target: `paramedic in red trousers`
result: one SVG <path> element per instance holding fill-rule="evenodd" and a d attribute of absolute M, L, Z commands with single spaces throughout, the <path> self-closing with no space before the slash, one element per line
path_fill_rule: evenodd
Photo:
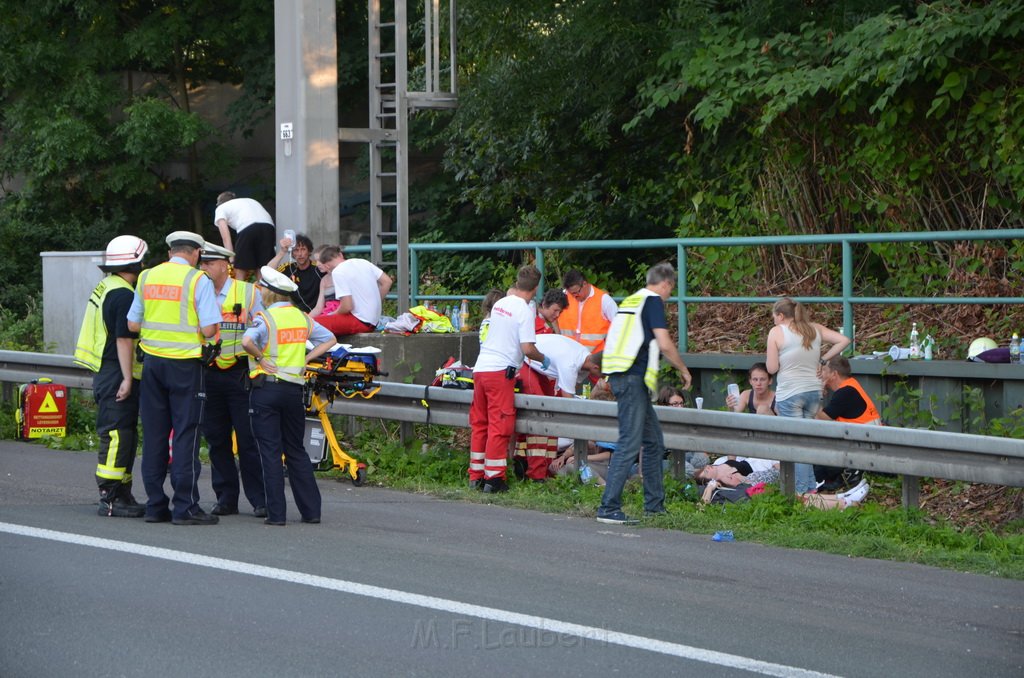
<path fill-rule="evenodd" d="M 317 316 L 313 319 L 336 335 L 348 335 L 374 331 L 381 315 L 383 300 L 391 289 L 393 281 L 384 271 L 369 261 L 362 259 L 346 259 L 338 246 L 326 246 L 319 253 L 319 268 L 331 275 L 338 306 L 334 311 Z"/>
<path fill-rule="evenodd" d="M 633 524 L 637 522 L 622 511 L 622 492 L 631 468 L 644 448 L 641 470 L 643 479 L 645 516 L 665 513 L 662 461 L 665 455 L 663 434 L 652 404 L 652 397 L 657 391 L 657 377 L 661 354 L 679 371 L 685 390 L 691 386 L 691 376 L 670 336 L 665 316 L 664 303 L 670 296 L 676 281 L 676 272 L 670 263 L 662 262 L 648 270 L 645 287 L 623 300 L 609 330 L 605 349 L 602 355 L 602 371 L 606 374 L 618 406 L 619 438 L 609 464 L 605 488 L 596 518 L 598 522 L 613 524 Z"/>
<path fill-rule="evenodd" d="M 207 242 L 200 257 L 200 268 L 212 279 L 221 317 L 220 332 L 221 350 L 214 363 L 205 367 L 206 402 L 201 430 L 209 445 L 211 482 L 217 501 L 210 513 L 217 516 L 238 514 L 240 492 L 244 491 L 256 517 L 266 517 L 266 503 L 259 455 L 252 433 L 249 413 L 248 374 L 247 357 L 241 347 L 241 339 L 249 322 L 264 307 L 254 285 L 231 277 L 229 261 L 235 254 L 230 250 Z M 233 448 L 232 431 L 237 443 L 237 467 Z"/>
<path fill-rule="evenodd" d="M 259 451 L 267 502 L 266 524 L 280 526 L 286 525 L 286 505 L 282 459 L 283 453 L 293 497 L 303 523 L 318 524 L 321 519 L 321 496 L 310 459 L 303 445 L 305 429 L 305 408 L 302 402 L 306 363 L 324 353 L 337 343 L 331 332 L 313 321 L 290 301 L 298 286 L 282 273 L 265 265 L 261 270 L 260 290 L 266 310 L 256 314 L 253 326 L 247 329 L 242 339 L 242 348 L 251 356 L 249 376 L 251 380 L 250 403 L 252 427 Z M 306 354 L 307 340 L 315 346 Z"/>
<path fill-rule="evenodd" d="M 489 493 L 504 492 L 508 490 L 506 475 L 509 442 L 515 426 L 514 392 L 516 374 L 525 356 L 540 362 L 546 368 L 550 361 L 536 348 L 535 314 L 527 303 L 533 298 L 542 276 L 535 266 L 524 266 L 518 270 L 516 283 L 507 296 L 498 301 L 491 310 L 489 330 L 481 345 L 480 351 L 474 370 L 474 390 L 470 413 L 471 439 L 469 474 L 469 487 Z"/>
<path fill-rule="evenodd" d="M 596 379 L 601 377 L 600 366 L 586 348 L 571 338 L 555 334 L 537 334 L 536 346 L 550 362 L 546 368 L 542 363 L 528 359 L 520 371 L 520 379 L 522 383 L 522 393 L 527 394 L 574 398 L 580 371 L 587 371 L 587 376 Z M 525 476 L 536 482 L 546 481 L 550 464 L 558 455 L 558 437 L 520 434 L 517 444 L 517 457 L 525 457 Z"/>
<path fill-rule="evenodd" d="M 123 234 L 111 240 L 107 245 L 101 270 L 108 274 L 96 287 L 90 296 L 75 352 L 75 361 L 96 373 L 93 379 L 93 393 L 97 406 L 96 430 L 99 437 L 99 457 L 95 475 L 100 497 L 98 513 L 102 516 L 139 518 L 145 514 L 145 508 L 136 501 L 132 493 L 132 472 L 138 444 L 139 380 L 142 365 L 136 359 L 137 333 L 128 329 L 127 314 L 134 297 L 134 289 L 148 245 L 138 237 Z"/>
<path fill-rule="evenodd" d="M 617 305 L 610 295 L 590 284 L 579 270 L 570 270 L 563 276 L 563 286 L 568 298 L 568 306 L 559 318 L 558 325 L 563 336 L 569 336 L 584 345 L 593 353 L 598 353 L 603 350 L 609 326 L 617 311 Z"/>
<path fill-rule="evenodd" d="M 202 357 L 206 340 L 217 336 L 221 318 L 212 281 L 196 267 L 205 241 L 198 234 L 178 230 L 165 238 L 169 248 L 169 261 L 141 272 L 127 317 L 129 329 L 140 332 L 140 346 L 145 356 L 140 392 L 140 415 L 143 431 L 142 477 L 148 497 L 145 518 L 147 522 L 171 522 L 176 525 L 209 525 L 218 523 L 218 518 L 204 512 L 199 505 L 198 480 L 201 468 L 199 457 L 199 430 L 205 399 Z M 163 489 L 169 465 L 174 507 Z M 173 429 L 173 460 L 169 462 L 169 437 Z"/>

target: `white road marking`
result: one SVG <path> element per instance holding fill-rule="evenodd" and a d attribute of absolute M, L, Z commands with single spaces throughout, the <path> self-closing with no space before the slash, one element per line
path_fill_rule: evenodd
<path fill-rule="evenodd" d="M 590 626 L 481 606 L 467 603 L 266 566 L 139 544 L 0 522 L 0 532 L 125 553 L 259 577 L 420 607 L 446 613 L 475 617 L 483 620 L 517 625 L 548 633 L 566 634 L 582 638 L 770 676 L 816 678 L 836 678 L 829 674 L 754 659 Z"/>

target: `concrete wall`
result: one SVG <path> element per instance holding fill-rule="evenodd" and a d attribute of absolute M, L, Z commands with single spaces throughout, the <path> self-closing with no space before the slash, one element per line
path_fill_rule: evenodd
<path fill-rule="evenodd" d="M 96 285 L 105 275 L 98 267 L 102 263 L 103 251 L 81 251 L 77 252 L 42 252 L 43 298 L 43 337 L 52 352 L 64 355 L 73 355 L 89 297 Z"/>

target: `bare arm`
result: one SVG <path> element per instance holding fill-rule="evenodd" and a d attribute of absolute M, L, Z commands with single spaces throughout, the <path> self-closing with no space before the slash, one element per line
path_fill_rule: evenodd
<path fill-rule="evenodd" d="M 227 220 L 222 218 L 216 222 L 217 227 L 221 236 L 223 245 L 226 249 L 233 250 L 231 238 Z"/>
<path fill-rule="evenodd" d="M 823 408 L 819 408 L 815 415 L 815 419 L 819 420 L 828 421 L 835 421 L 825 413 Z"/>
<path fill-rule="evenodd" d="M 683 361 L 667 329 L 663 328 L 655 328 L 653 333 L 661 353 L 679 372 L 683 380 L 683 388 L 687 390 L 691 387 L 692 378 L 690 372 Z"/>
<path fill-rule="evenodd" d="M 339 305 L 333 314 L 350 314 L 354 308 L 353 297 L 350 295 L 338 298 Z"/>
<path fill-rule="evenodd" d="M 205 338 L 210 338 L 214 337 L 217 333 L 219 329 L 219 323 L 213 323 L 213 324 L 202 326 L 200 327 L 200 331 Z"/>
<path fill-rule="evenodd" d="M 122 381 L 115 396 L 115 401 L 122 401 L 130 396 L 132 388 L 132 369 L 134 357 L 134 341 L 130 338 L 116 338 L 115 343 L 116 351 L 122 376 Z"/>
<path fill-rule="evenodd" d="M 521 343 L 521 350 L 526 357 L 539 362 L 544 362 L 545 357 L 536 347 L 535 343 L 531 342 Z"/>
<path fill-rule="evenodd" d="M 265 356 L 263 352 L 255 343 L 251 337 L 243 336 L 240 343 L 244 351 L 256 360 L 257 364 L 266 372 L 270 374 L 274 374 L 278 371 L 276 367 L 270 360 L 265 360 Z"/>
<path fill-rule="evenodd" d="M 393 284 L 393 281 L 391 277 L 385 273 L 381 273 L 383 274 L 378 278 L 377 283 L 380 293 L 382 299 L 384 299 L 389 292 Z"/>
<path fill-rule="evenodd" d="M 740 393 L 739 397 L 735 397 L 731 395 L 727 395 L 726 400 L 727 405 L 735 412 L 744 412 L 749 404 L 749 400 L 752 396 L 752 390 L 748 389 Z"/>
<path fill-rule="evenodd" d="M 814 324 L 820 333 L 824 343 L 828 343 L 832 345 L 830 349 L 822 356 L 821 360 L 828 360 L 840 354 L 851 343 L 851 339 L 840 333 L 818 324 Z"/>
<path fill-rule="evenodd" d="M 288 250 L 288 249 L 292 244 L 291 239 L 287 238 L 282 238 L 279 242 L 279 247 L 277 253 L 266 265 L 272 268 L 277 269 Z"/>
<path fill-rule="evenodd" d="M 306 356 L 306 361 L 307 365 L 311 361 L 317 359 L 325 353 L 337 343 L 337 341 L 332 339 L 321 343 L 315 346 Z"/>
<path fill-rule="evenodd" d="M 768 334 L 766 349 L 766 365 L 767 369 L 770 374 L 777 374 L 780 368 L 779 359 L 779 344 L 781 336 L 781 329 L 778 327 L 773 327 Z"/>
<path fill-rule="evenodd" d="M 141 328 L 141 323 L 128 320 L 127 325 L 130 332 L 136 333 L 140 332 Z"/>

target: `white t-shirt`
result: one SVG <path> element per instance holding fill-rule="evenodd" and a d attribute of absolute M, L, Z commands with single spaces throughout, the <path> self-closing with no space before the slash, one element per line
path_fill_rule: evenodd
<path fill-rule="evenodd" d="M 376 325 L 381 316 L 382 302 L 378 280 L 385 272 L 370 261 L 359 259 L 347 259 L 331 271 L 334 287 L 335 298 L 339 300 L 351 295 L 353 303 L 352 315 L 367 324 Z"/>
<path fill-rule="evenodd" d="M 756 458 L 737 456 L 735 461 L 745 461 L 750 465 L 752 470 L 754 473 L 770 471 L 774 466 L 778 462 L 770 460 Z M 720 465 L 725 463 L 728 459 L 726 456 L 722 456 L 714 461 L 714 465 Z"/>
<path fill-rule="evenodd" d="M 536 339 L 534 313 L 526 302 L 518 296 L 510 295 L 498 301 L 492 308 L 487 336 L 482 343 L 474 372 L 491 372 L 503 370 L 507 367 L 518 367 L 524 360 L 521 343 L 535 343 Z"/>
<path fill-rule="evenodd" d="M 539 351 L 550 359 L 550 365 L 546 370 L 541 368 L 541 363 L 530 359 L 526 360 L 527 364 L 537 372 L 555 380 L 558 388 L 570 394 L 574 394 L 578 375 L 582 365 L 590 353 L 588 349 L 570 337 L 556 334 L 541 334 L 536 336 L 536 345 Z"/>
<path fill-rule="evenodd" d="M 222 219 L 226 220 L 229 226 L 239 233 L 253 223 L 265 223 L 273 225 L 273 221 L 270 215 L 258 201 L 248 198 L 235 198 L 224 203 L 217 207 L 215 213 L 214 226 Z"/>

